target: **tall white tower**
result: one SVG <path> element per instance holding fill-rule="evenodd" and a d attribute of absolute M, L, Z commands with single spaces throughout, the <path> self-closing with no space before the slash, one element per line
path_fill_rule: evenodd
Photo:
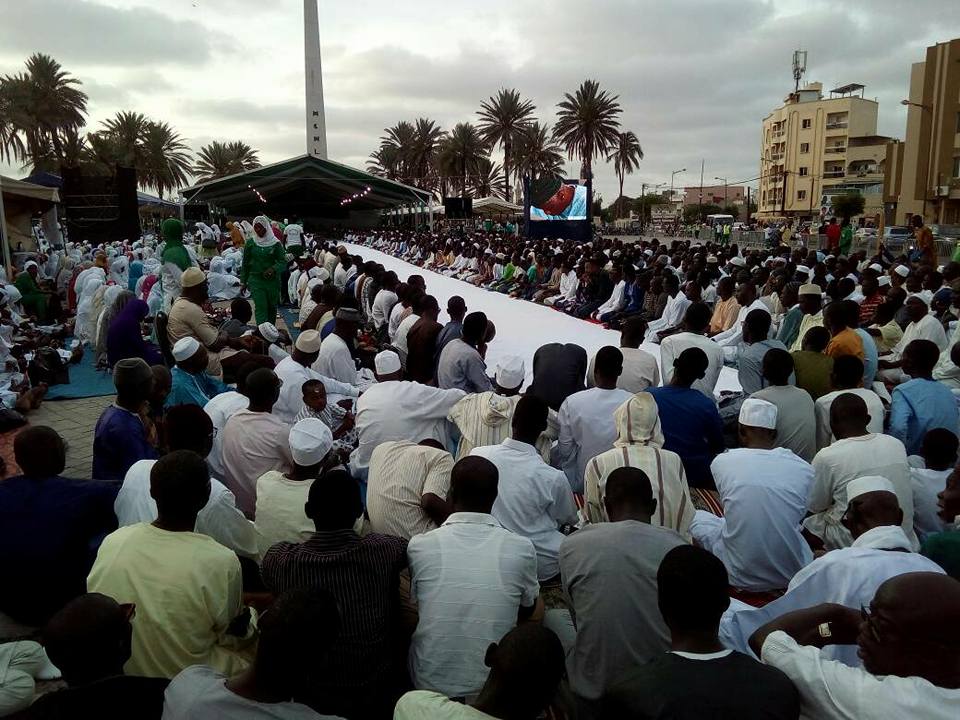
<path fill-rule="evenodd" d="M 304 0 L 304 25 L 306 144 L 308 154 L 322 159 L 328 159 L 323 89 L 317 0 Z"/>

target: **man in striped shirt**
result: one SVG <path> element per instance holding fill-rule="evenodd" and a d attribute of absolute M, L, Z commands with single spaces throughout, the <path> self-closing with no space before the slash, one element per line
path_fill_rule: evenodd
<path fill-rule="evenodd" d="M 397 679 L 401 673 L 396 664 L 392 640 L 397 629 L 399 602 L 399 574 L 407 566 L 406 539 L 372 533 L 361 538 L 352 528 L 363 511 L 359 486 L 345 471 L 335 470 L 311 486 L 305 511 L 316 527 L 316 533 L 304 543 L 278 543 L 265 554 L 261 568 L 263 580 L 269 591 L 278 594 L 297 588 L 321 587 L 334 597 L 341 612 L 341 631 L 325 656 L 318 656 L 316 667 L 310 669 L 315 695 L 303 699 L 318 711 L 348 717 L 380 717 L 392 708 L 400 694 Z"/>

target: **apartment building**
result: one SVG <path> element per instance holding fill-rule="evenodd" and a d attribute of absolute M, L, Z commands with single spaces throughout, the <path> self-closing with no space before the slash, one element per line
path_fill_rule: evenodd
<path fill-rule="evenodd" d="M 895 218 L 897 223 L 905 223 L 913 213 L 923 215 L 927 223 L 960 224 L 960 37 L 927 48 L 924 62 L 914 63 L 911 67 L 909 97 L 902 102 L 908 106 L 906 130 L 902 151 L 902 171 L 899 180 L 899 193 L 896 198 Z"/>
<path fill-rule="evenodd" d="M 831 90 L 828 97 L 824 97 L 821 83 L 811 83 L 786 97 L 783 105 L 769 114 L 763 121 L 757 217 L 761 219 L 792 218 L 802 220 L 832 214 L 832 199 L 835 195 L 858 193 L 866 198 L 864 216 L 871 217 L 883 211 L 886 149 L 890 138 L 877 135 L 877 102 L 863 97 L 864 85 L 849 84 Z"/>

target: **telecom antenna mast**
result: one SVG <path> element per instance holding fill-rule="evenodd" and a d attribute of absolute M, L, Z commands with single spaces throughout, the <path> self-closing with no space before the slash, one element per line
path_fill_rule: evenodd
<path fill-rule="evenodd" d="M 795 92 L 799 92 L 799 87 L 800 81 L 806 70 L 807 60 L 807 51 L 799 50 L 795 50 L 793 54 L 792 68 L 793 76 L 795 80 Z"/>

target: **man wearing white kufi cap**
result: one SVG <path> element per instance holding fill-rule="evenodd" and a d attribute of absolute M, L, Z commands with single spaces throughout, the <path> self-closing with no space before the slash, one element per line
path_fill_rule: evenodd
<path fill-rule="evenodd" d="M 690 529 L 693 539 L 722 560 L 728 571 L 730 584 L 736 588 L 759 592 L 786 588 L 791 578 L 813 559 L 813 553 L 800 532 L 800 524 L 806 512 L 807 498 L 814 476 L 813 467 L 787 448 L 774 447 L 778 407 L 766 401 L 749 398 L 742 403 L 739 415 L 739 431 L 740 447 L 717 456 L 710 467 L 724 508 L 723 518 L 698 509 Z"/>
<path fill-rule="evenodd" d="M 193 404 L 203 407 L 214 397 L 229 390 L 228 386 L 207 372 L 208 362 L 208 354 L 206 348 L 194 337 L 183 337 L 173 345 L 172 352 L 176 365 L 171 371 L 171 390 L 164 403 L 167 408 L 183 404 Z"/>
<path fill-rule="evenodd" d="M 321 345 L 320 334 L 315 330 L 307 330 L 300 333 L 290 356 L 278 363 L 275 369 L 276 374 L 283 382 L 279 398 L 272 413 L 291 426 L 303 407 L 302 385 L 309 380 L 320 380 L 324 385 L 331 402 L 346 398 L 356 398 L 359 392 L 357 387 L 322 375 L 310 368 L 319 355 Z"/>
<path fill-rule="evenodd" d="M 499 444 L 510 435 L 512 418 L 525 380 L 525 364 L 519 356 L 504 356 L 497 364 L 495 378 L 495 390 L 467 395 L 451 409 L 448 419 L 458 427 L 461 437 L 456 454 L 456 460 L 468 455 L 474 447 Z M 544 433 L 535 445 L 543 458 L 549 461 L 550 440 Z"/>
<path fill-rule="evenodd" d="M 332 432 L 319 418 L 309 418 L 298 421 L 289 431 L 289 447 L 294 467 L 287 473 L 275 469 L 268 471 L 258 478 L 256 488 L 256 526 L 258 537 L 258 547 L 261 558 L 270 547 L 280 542 L 301 542 L 310 538 L 314 531 L 314 524 L 306 517 L 304 509 L 307 502 L 311 484 L 324 472 L 324 465 L 333 446 Z"/>
<path fill-rule="evenodd" d="M 426 439 L 438 440 L 445 448 L 451 445 L 447 417 L 450 410 L 466 393 L 458 389 L 442 389 L 402 380 L 402 370 L 399 356 L 394 351 L 383 351 L 375 356 L 375 371 L 378 382 L 369 388 L 357 401 L 356 426 L 359 437 L 359 447 L 351 454 L 350 468 L 354 476 L 366 477 L 372 451 L 381 443 L 391 440 L 406 440 L 416 442 Z"/>
<path fill-rule="evenodd" d="M 762 625 L 788 612 L 812 607 L 824 603 L 837 603 L 851 608 L 868 607 L 879 586 L 892 577 L 911 572 L 945 573 L 935 562 L 910 550 L 912 545 L 899 525 L 904 513 L 899 504 L 892 483 L 882 476 L 866 476 L 853 479 L 846 485 L 844 521 L 853 538 L 852 546 L 831 551 L 813 561 L 797 573 L 791 581 L 786 594 L 761 608 L 753 608 L 734 600 L 721 621 L 720 641 L 728 647 L 747 652 L 747 642 L 751 634 Z M 831 645 L 821 651 L 822 655 L 854 667 L 862 665 L 855 645 Z"/>

